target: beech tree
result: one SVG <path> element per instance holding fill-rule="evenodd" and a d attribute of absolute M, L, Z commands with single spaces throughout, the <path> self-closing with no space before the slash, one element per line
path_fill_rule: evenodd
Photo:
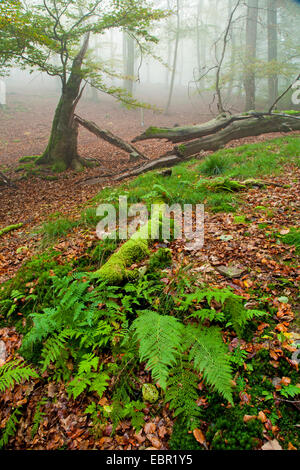
<path fill-rule="evenodd" d="M 6 25 L 5 30 L 8 37 L 16 39 L 13 54 L 15 59 L 32 69 L 37 69 L 46 73 L 51 76 L 60 78 L 61 84 L 61 96 L 55 112 L 49 142 L 43 154 L 38 160 L 38 164 L 49 164 L 57 171 L 62 171 L 67 168 L 79 169 L 88 165 L 87 161 L 79 156 L 77 148 L 78 124 L 75 118 L 75 109 L 87 84 L 112 95 L 129 105 L 139 106 L 138 102 L 121 87 L 112 87 L 108 85 L 107 77 L 118 76 L 118 72 L 94 56 L 92 51 L 89 47 L 91 37 L 95 35 L 101 35 L 108 30 L 117 28 L 122 30 L 138 40 L 139 44 L 147 42 L 157 42 L 156 38 L 148 32 L 153 21 L 163 18 L 165 14 L 162 10 L 154 8 L 149 0 L 37 0 L 30 3 L 17 2 L 20 15 L 24 18 L 30 19 L 31 30 L 36 33 L 36 38 L 30 37 L 29 47 L 23 47 L 22 40 L 22 34 L 18 34 L 17 27 L 13 21 Z M 44 32 L 42 38 L 38 38 L 40 31 Z M 5 14 L 6 5 L 2 9 Z"/>

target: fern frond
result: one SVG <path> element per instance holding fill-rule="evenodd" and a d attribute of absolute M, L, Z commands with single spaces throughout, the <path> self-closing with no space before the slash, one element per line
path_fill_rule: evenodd
<path fill-rule="evenodd" d="M 230 361 L 227 350 L 222 340 L 221 331 L 218 327 L 201 328 L 188 325 L 185 330 L 186 345 L 190 348 L 189 359 L 193 361 L 195 370 L 202 373 L 206 381 L 227 400 L 232 403 L 231 379 L 232 381 Z"/>
<path fill-rule="evenodd" d="M 166 389 L 167 381 L 171 366 L 175 364 L 179 353 L 181 349 L 181 343 L 183 326 L 176 318 L 169 316 L 164 316 L 152 311 L 144 311 L 133 323 L 132 327 L 135 331 L 134 337 L 139 343 L 139 355 L 141 361 L 146 361 L 148 367 L 151 371 L 154 382 L 159 382 L 162 389 Z"/>
<path fill-rule="evenodd" d="M 24 380 L 27 380 L 31 378 L 38 378 L 38 375 L 35 370 L 26 365 L 21 359 L 15 359 L 7 363 L 0 367 L 0 392 L 4 392 L 8 388 L 20 383 Z"/>
<path fill-rule="evenodd" d="M 103 394 L 108 386 L 108 382 L 110 379 L 109 375 L 108 375 L 105 373 L 98 373 L 94 379 L 91 385 L 89 390 L 91 391 L 95 391 L 99 396 L 100 400 L 102 398 Z"/>
<path fill-rule="evenodd" d="M 222 289 L 216 289 L 198 290 L 192 293 L 185 296 L 185 300 L 182 304 L 181 308 L 186 309 L 193 304 L 199 303 L 205 299 L 210 306 L 211 301 L 214 300 L 219 303 L 223 305 L 226 300 L 230 298 L 239 299 L 240 297 L 235 294 L 228 288 Z"/>
<path fill-rule="evenodd" d="M 225 303 L 224 310 L 225 314 L 227 314 L 234 330 L 238 336 L 242 336 L 243 331 L 245 326 L 247 322 L 255 318 L 263 317 L 263 316 L 267 315 L 267 312 L 256 310 L 245 309 L 242 302 L 239 298 L 235 299 L 234 298 L 230 299 L 227 299 Z"/>
<path fill-rule="evenodd" d="M 7 445 L 9 441 L 9 438 L 16 434 L 16 427 L 19 420 L 19 415 L 20 417 L 21 413 L 19 409 L 16 409 L 10 416 L 8 420 L 3 433 L 0 440 L 0 449 L 1 449 Z"/>
<path fill-rule="evenodd" d="M 197 404 L 196 401 L 198 397 L 198 386 L 199 380 L 195 372 L 190 369 L 190 365 L 188 364 L 179 363 L 172 371 L 172 375 L 169 377 L 167 390 L 165 397 L 165 401 L 170 403 L 170 409 L 174 411 L 174 418 L 180 415 L 184 415 L 184 418 L 195 424 L 200 417 L 201 413 L 200 409 Z"/>

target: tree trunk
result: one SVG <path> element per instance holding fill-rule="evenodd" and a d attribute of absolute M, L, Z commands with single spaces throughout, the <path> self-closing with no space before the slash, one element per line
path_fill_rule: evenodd
<path fill-rule="evenodd" d="M 63 171 L 68 168 L 79 169 L 85 164 L 84 159 L 79 157 L 77 147 L 78 129 L 78 125 L 74 117 L 75 109 L 83 91 L 81 88 L 82 79 L 80 73 L 84 57 L 87 51 L 89 40 L 89 35 L 86 35 L 85 39 L 80 51 L 73 61 L 72 68 L 70 75 L 63 85 L 62 90 L 62 94 L 55 112 L 50 138 L 46 149 L 44 153 L 37 162 L 40 164 L 51 164 L 54 171 Z"/>
<path fill-rule="evenodd" d="M 254 110 L 255 108 L 255 97 L 256 93 L 255 78 L 255 70 L 254 70 L 256 55 L 257 35 L 258 13 L 258 0 L 248 0 L 247 22 L 246 27 L 246 50 L 245 59 L 246 63 L 245 70 L 244 84 L 246 96 L 245 111 Z"/>
<path fill-rule="evenodd" d="M 124 81 L 124 87 L 129 94 L 133 95 L 134 78 L 135 70 L 135 45 L 134 40 L 128 33 L 124 32 L 123 35 L 123 45 L 124 67 L 124 71 L 126 78 Z"/>
<path fill-rule="evenodd" d="M 176 36 L 174 54 L 173 63 L 173 67 L 171 81 L 169 92 L 168 100 L 165 111 L 165 114 L 168 114 L 171 105 L 174 87 L 177 65 L 178 50 L 180 33 L 180 15 L 179 11 L 180 5 L 180 0 L 177 0 L 177 19 Z"/>
<path fill-rule="evenodd" d="M 171 151 L 162 156 L 158 159 L 140 166 L 140 167 L 116 177 L 117 181 L 131 176 L 135 176 L 158 168 L 169 167 L 173 166 L 183 160 L 193 158 L 198 155 L 203 151 L 214 151 L 220 149 L 232 140 L 274 132 L 281 132 L 300 131 L 300 116 L 292 116 L 280 114 L 257 113 L 253 112 L 246 115 L 241 114 L 227 118 L 220 116 L 219 121 L 216 119 L 200 126 L 195 126 L 181 128 L 165 129 L 160 133 L 161 129 L 156 128 L 156 134 L 148 134 L 148 139 L 155 138 L 167 138 L 172 141 L 176 141 L 193 140 L 190 142 L 177 146 Z M 204 137 L 195 140 L 195 128 L 199 127 L 197 132 Z M 143 139 L 137 138 L 134 140 L 143 140 L 147 138 L 145 135 Z M 213 128 L 216 130 L 212 133 Z M 177 137 L 174 135 L 178 133 Z"/>
<path fill-rule="evenodd" d="M 278 30 L 277 9 L 276 0 L 268 0 L 267 12 L 268 20 L 268 60 L 270 65 L 271 63 L 273 67 L 276 67 L 277 62 L 278 58 Z M 276 72 L 272 75 L 268 77 L 268 104 L 270 108 L 278 96 L 278 76 Z"/>

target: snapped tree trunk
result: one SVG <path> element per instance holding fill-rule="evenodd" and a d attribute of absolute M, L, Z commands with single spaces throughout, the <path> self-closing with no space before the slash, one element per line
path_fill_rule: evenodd
<path fill-rule="evenodd" d="M 69 78 L 63 83 L 62 94 L 55 112 L 50 138 L 46 149 L 44 153 L 38 161 L 39 164 L 51 164 L 54 171 L 63 171 L 68 168 L 79 169 L 85 164 L 84 160 L 78 154 L 77 146 L 78 130 L 78 124 L 74 118 L 74 113 L 78 102 L 81 97 L 83 89 L 81 86 L 82 80 L 81 71 L 83 60 L 87 51 L 89 40 L 89 35 L 86 35 L 81 49 L 73 61 L 72 68 Z"/>
<path fill-rule="evenodd" d="M 220 149 L 232 140 L 274 132 L 281 132 L 300 131 L 300 115 L 296 116 L 281 114 L 273 114 L 252 112 L 250 113 L 227 117 L 223 115 L 205 124 L 197 126 L 178 128 L 150 128 L 141 136 L 134 139 L 134 141 L 156 138 L 165 139 L 175 142 L 180 142 L 191 141 L 174 147 L 172 150 L 155 160 L 144 164 L 133 170 L 118 176 L 114 179 L 119 180 L 132 176 L 135 176 L 158 168 L 171 167 L 179 163 L 184 160 L 196 157 L 203 151 L 214 151 Z M 196 135 L 201 136 L 201 138 L 195 139 Z"/>

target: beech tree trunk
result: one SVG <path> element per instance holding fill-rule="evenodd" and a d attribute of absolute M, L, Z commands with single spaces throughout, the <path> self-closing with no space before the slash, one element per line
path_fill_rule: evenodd
<path fill-rule="evenodd" d="M 255 78 L 255 71 L 254 69 L 256 56 L 257 36 L 258 14 L 258 0 L 248 0 L 247 22 L 246 25 L 246 50 L 245 59 L 246 63 L 245 68 L 244 84 L 246 96 L 245 111 L 254 110 L 255 108 L 256 89 Z"/>
<path fill-rule="evenodd" d="M 267 10 L 268 24 L 268 60 L 271 65 L 275 68 L 277 63 L 278 57 L 278 30 L 277 7 L 276 0 L 268 0 Z M 278 94 L 278 75 L 275 70 L 275 74 L 269 76 L 268 81 L 268 105 L 271 106 L 275 101 Z"/>
<path fill-rule="evenodd" d="M 55 112 L 51 133 L 47 147 L 44 153 L 38 161 L 39 164 L 51 164 L 53 169 L 57 171 L 63 171 L 68 168 L 79 169 L 86 163 L 78 154 L 77 146 L 78 130 L 78 124 L 74 118 L 74 113 L 78 102 L 82 93 L 81 85 L 82 81 L 81 70 L 83 60 L 87 51 L 89 40 L 89 35 L 86 35 L 85 39 L 80 51 L 73 61 L 72 69 L 69 77 L 63 84 L 61 97 Z"/>
<path fill-rule="evenodd" d="M 281 114 L 273 114 L 252 112 L 248 114 L 243 114 L 227 117 L 223 114 L 217 118 L 203 125 L 178 128 L 150 128 L 142 135 L 134 139 L 134 141 L 156 138 L 165 139 L 175 142 L 191 140 L 190 142 L 176 146 L 170 151 L 156 160 L 144 164 L 133 170 L 118 176 L 114 179 L 119 180 L 132 176 L 135 176 L 158 168 L 169 167 L 173 166 L 184 160 L 192 158 L 198 155 L 203 151 L 214 151 L 220 149 L 232 140 L 274 132 L 281 132 L 300 131 L 300 116 L 293 116 Z M 195 135 L 202 136 L 202 138 L 195 139 Z"/>

